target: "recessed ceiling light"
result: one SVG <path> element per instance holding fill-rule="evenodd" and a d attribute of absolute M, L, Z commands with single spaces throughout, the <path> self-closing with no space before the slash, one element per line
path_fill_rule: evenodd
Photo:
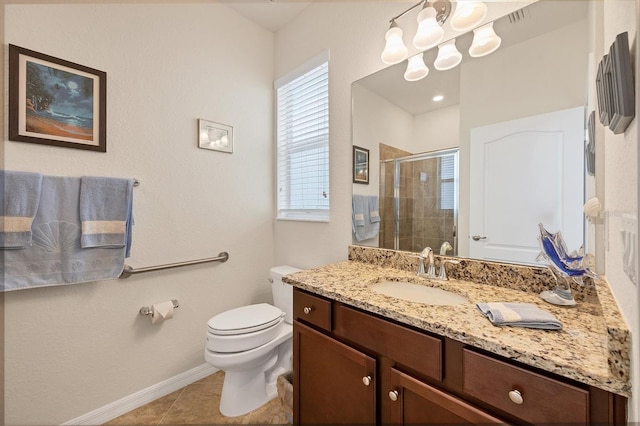
<path fill-rule="evenodd" d="M 432 100 L 435 102 L 439 102 L 443 100 L 444 98 L 445 97 L 441 95 L 437 95 L 432 98 Z"/>

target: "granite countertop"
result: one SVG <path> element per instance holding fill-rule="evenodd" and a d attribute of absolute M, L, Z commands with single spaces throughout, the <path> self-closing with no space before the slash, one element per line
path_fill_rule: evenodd
<path fill-rule="evenodd" d="M 595 282 L 597 297 L 590 297 L 579 301 L 577 306 L 569 308 L 552 305 L 541 300 L 536 293 L 505 287 L 482 284 L 460 279 L 446 281 L 432 280 L 417 276 L 415 272 L 391 267 L 350 260 L 286 275 L 283 281 L 301 289 L 443 336 L 450 338 L 589 385 L 627 397 L 631 395 L 629 352 L 629 332 L 618 310 L 607 283 L 599 280 Z M 477 309 L 475 304 L 480 302 L 521 302 L 532 303 L 556 316 L 563 323 L 563 329 L 559 331 L 493 326 Z M 469 301 L 455 306 L 429 305 L 399 299 L 376 293 L 368 287 L 381 280 L 408 281 L 451 291 L 466 297 Z"/>

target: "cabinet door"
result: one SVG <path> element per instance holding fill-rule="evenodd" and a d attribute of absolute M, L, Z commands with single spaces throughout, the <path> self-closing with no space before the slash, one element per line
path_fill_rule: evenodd
<path fill-rule="evenodd" d="M 354 424 L 363 425 L 376 423 L 376 382 L 374 378 L 376 367 L 374 359 L 294 320 L 294 423 L 299 424 Z"/>
<path fill-rule="evenodd" d="M 500 423 L 504 424 L 505 422 L 488 414 L 449 394 L 418 380 L 391 367 L 391 389 L 388 396 L 392 400 L 391 407 L 391 423 L 398 424 L 475 424 Z"/>

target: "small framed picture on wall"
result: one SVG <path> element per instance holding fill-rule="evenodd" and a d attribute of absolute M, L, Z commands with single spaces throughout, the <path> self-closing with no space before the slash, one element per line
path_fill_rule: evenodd
<path fill-rule="evenodd" d="M 369 182 L 369 150 L 367 149 L 356 146 L 353 146 L 353 183 L 368 184 Z"/>

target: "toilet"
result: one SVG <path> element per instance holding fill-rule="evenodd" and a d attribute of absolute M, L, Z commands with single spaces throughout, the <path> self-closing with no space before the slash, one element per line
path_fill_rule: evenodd
<path fill-rule="evenodd" d="M 293 287 L 282 282 L 282 276 L 301 270 L 290 266 L 276 266 L 269 271 L 274 304 L 260 303 L 232 309 L 216 315 L 207 322 L 207 333 L 205 353 L 205 361 L 219 369 L 225 371 L 225 375 L 219 409 L 222 414 L 229 417 L 243 415 L 263 405 L 277 395 L 276 383 L 278 376 L 292 369 L 293 346 L 292 348 Z"/>

